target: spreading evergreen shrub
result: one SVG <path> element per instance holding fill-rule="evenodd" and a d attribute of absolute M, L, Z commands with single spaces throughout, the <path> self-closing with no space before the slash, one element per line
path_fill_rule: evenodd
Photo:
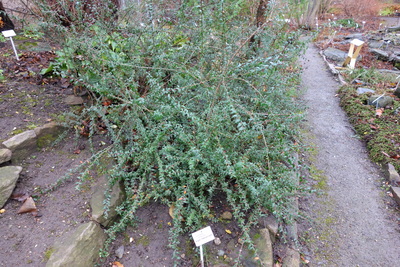
<path fill-rule="evenodd" d="M 85 107 L 81 114 L 74 116 L 75 130 L 80 131 L 86 127 L 90 136 L 96 135 L 100 122 L 112 144 L 92 157 L 91 164 L 96 164 L 103 153 L 115 160 L 109 179 L 110 186 L 120 181 L 124 183 L 127 194 L 126 201 L 117 209 L 122 219 L 107 230 L 112 238 L 127 225 L 136 221 L 135 210 L 152 200 L 175 206 L 173 225 L 171 229 L 171 245 L 177 253 L 177 236 L 183 232 L 197 230 L 208 220 L 214 220 L 212 204 L 217 195 L 225 198 L 243 232 L 243 238 L 248 241 L 249 228 L 264 214 L 271 213 L 281 220 L 291 221 L 295 214 L 291 213 L 291 201 L 298 189 L 294 177 L 294 164 L 293 155 L 298 124 L 302 112 L 295 100 L 299 81 L 296 59 L 304 47 L 299 41 L 299 32 L 290 30 L 283 20 L 273 20 L 282 10 L 271 4 L 267 22 L 260 30 L 252 26 L 252 18 L 245 17 L 236 1 L 208 1 L 208 5 L 201 5 L 195 1 L 186 1 L 174 11 L 174 20 L 163 21 L 161 15 L 156 26 L 153 17 L 145 24 L 127 24 L 105 29 L 99 22 L 93 25 L 83 34 L 70 33 L 51 70 L 74 81 L 76 85 L 87 88 L 95 101 L 94 105 Z M 254 35 L 257 42 L 249 42 Z"/>

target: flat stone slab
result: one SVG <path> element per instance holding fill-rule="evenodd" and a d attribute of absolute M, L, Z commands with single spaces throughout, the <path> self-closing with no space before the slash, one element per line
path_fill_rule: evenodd
<path fill-rule="evenodd" d="M 12 151 L 8 149 L 4 148 L 2 149 L 0 149 L 0 164 L 1 164 L 10 160 L 11 160 L 12 155 Z"/>
<path fill-rule="evenodd" d="M 44 125 L 35 129 L 34 130 L 37 137 L 37 145 L 40 149 L 41 148 L 51 145 L 59 136 L 65 129 L 65 127 L 54 122 L 52 122 Z"/>
<path fill-rule="evenodd" d="M 392 164 L 388 163 L 387 166 L 386 171 L 387 179 L 392 185 L 396 186 L 400 185 L 400 176 Z"/>
<path fill-rule="evenodd" d="M 371 105 L 376 107 L 377 108 L 384 108 L 389 105 L 392 105 L 393 103 L 393 98 L 389 96 L 385 96 L 373 95 L 368 100 L 368 105 Z"/>
<path fill-rule="evenodd" d="M 2 208 L 8 199 L 11 195 L 16 185 L 16 183 L 22 170 L 22 167 L 16 166 L 8 166 L 0 168 L 0 208 Z"/>
<path fill-rule="evenodd" d="M 346 58 L 348 54 L 347 52 L 334 48 L 330 47 L 324 51 L 324 55 L 329 59 L 336 61 L 344 61 Z"/>
<path fill-rule="evenodd" d="M 368 88 L 361 87 L 357 88 L 357 94 L 360 95 L 366 93 L 375 93 L 375 90 Z"/>
<path fill-rule="evenodd" d="M 13 160 L 18 160 L 23 158 L 29 155 L 35 150 L 37 149 L 37 137 L 34 130 L 29 130 L 14 136 L 11 138 L 3 142 L 3 145 L 9 149 L 13 152 Z"/>
<path fill-rule="evenodd" d="M 258 252 L 261 264 L 261 266 L 266 267 L 273 267 L 273 249 L 272 242 L 270 236 L 269 230 L 266 228 L 259 230 L 260 236 L 260 238 L 257 238 L 254 242 Z"/>
<path fill-rule="evenodd" d="M 107 227 L 111 225 L 116 219 L 118 215 L 116 209 L 124 200 L 126 196 L 121 183 L 117 182 L 113 187 L 111 193 L 110 205 L 109 208 L 108 215 L 105 214 L 104 207 L 105 196 L 104 194 L 108 187 L 107 181 L 104 175 L 100 177 L 100 182 L 91 198 L 90 203 L 92 211 L 92 219 L 97 222 L 101 224 L 102 226 Z"/>
<path fill-rule="evenodd" d="M 390 56 L 388 52 L 378 49 L 371 49 L 370 52 L 375 55 L 378 59 L 385 61 L 388 61 Z"/>
<path fill-rule="evenodd" d="M 283 257 L 282 267 L 299 267 L 300 265 L 300 253 L 293 249 L 289 248 L 286 251 L 284 259 Z"/>
<path fill-rule="evenodd" d="M 400 187 L 391 187 L 391 190 L 393 194 L 393 196 L 398 205 L 400 206 Z"/>
<path fill-rule="evenodd" d="M 106 235 L 98 224 L 94 222 L 91 222 L 80 225 L 73 233 L 68 233 L 62 236 L 63 237 L 54 244 L 54 251 L 51 255 L 49 260 L 46 265 L 46 267 L 68 267 L 72 266 L 77 267 L 83 267 L 94 266 L 99 257 L 99 252 L 103 245 L 106 239 Z"/>

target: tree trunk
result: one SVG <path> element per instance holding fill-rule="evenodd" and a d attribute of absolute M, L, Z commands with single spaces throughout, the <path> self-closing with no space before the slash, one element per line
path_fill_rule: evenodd
<path fill-rule="evenodd" d="M 268 6 L 269 0 L 260 0 L 260 2 L 257 10 L 256 19 L 256 25 L 257 27 L 261 27 L 266 21 L 266 17 L 265 14 Z"/>
<path fill-rule="evenodd" d="M 262 26 L 266 21 L 266 16 L 265 16 L 269 1 L 270 0 L 260 0 L 259 7 L 258 5 L 256 16 L 256 24 L 257 28 L 263 27 Z M 257 47 L 255 44 L 256 40 L 256 36 L 255 34 L 250 38 L 249 43 L 250 47 L 254 47 L 253 48 L 255 52 L 256 48 L 261 46 L 261 40 L 258 39 L 257 42 Z"/>
<path fill-rule="evenodd" d="M 306 25 L 311 28 L 315 25 L 317 16 L 318 16 L 321 5 L 321 2 L 324 0 L 310 0 L 308 5 L 308 9 L 306 15 Z"/>

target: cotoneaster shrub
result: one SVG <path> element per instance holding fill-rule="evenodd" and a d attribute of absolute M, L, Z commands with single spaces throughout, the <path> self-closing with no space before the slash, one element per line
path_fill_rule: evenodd
<path fill-rule="evenodd" d="M 107 230 L 111 238 L 128 225 L 136 222 L 135 210 L 153 200 L 175 207 L 170 243 L 179 259 L 177 236 L 187 231 L 195 231 L 209 220 L 214 220 L 212 204 L 216 196 L 225 198 L 243 232 L 243 238 L 250 243 L 249 231 L 260 216 L 270 212 L 283 221 L 290 222 L 296 215 L 291 212 L 291 199 L 297 195 L 293 155 L 298 125 L 302 112 L 295 99 L 298 86 L 299 74 L 295 66 L 297 58 L 304 46 L 299 40 L 299 32 L 289 30 L 284 21 L 273 19 L 285 9 L 271 3 L 266 24 L 260 30 L 252 26 L 252 17 L 245 17 L 241 6 L 234 1 L 210 1 L 204 6 L 194 1 L 183 3 L 174 11 L 173 20 L 165 21 L 159 18 L 157 26 L 153 22 L 155 14 L 143 25 L 129 24 L 109 29 L 96 22 L 83 34 L 70 34 L 52 67 L 53 71 L 65 77 L 70 77 L 77 85 L 88 89 L 95 101 L 95 105 L 86 107 L 72 122 L 76 129 L 82 129 L 84 120 L 90 137 L 96 134 L 100 122 L 112 144 L 94 156 L 89 165 L 96 164 L 104 153 L 116 163 L 110 170 L 109 185 L 123 181 L 127 195 L 126 201 L 117 209 L 122 219 Z M 149 12 L 158 9 L 149 3 L 147 7 Z M 259 42 L 248 42 L 254 34 Z M 85 171 L 80 177 L 85 180 Z"/>

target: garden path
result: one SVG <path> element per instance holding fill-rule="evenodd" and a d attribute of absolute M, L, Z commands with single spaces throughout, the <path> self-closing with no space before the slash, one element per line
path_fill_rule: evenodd
<path fill-rule="evenodd" d="M 389 207 L 390 199 L 381 187 L 383 177 L 378 168 L 370 161 L 364 144 L 358 139 L 351 127 L 344 112 L 340 107 L 336 92 L 340 85 L 326 67 L 317 49 L 311 44 L 301 60 L 304 69 L 302 75 L 302 87 L 305 88 L 304 99 L 308 107 L 308 113 L 306 121 L 307 135 L 307 143 L 315 149 L 310 158 L 310 175 L 317 187 L 323 191 L 319 196 L 304 198 L 299 208 L 310 218 L 300 225 L 302 239 L 306 244 L 305 249 L 305 258 L 310 261 L 310 266 L 400 266 L 400 237 L 398 219 L 400 214 Z"/>

